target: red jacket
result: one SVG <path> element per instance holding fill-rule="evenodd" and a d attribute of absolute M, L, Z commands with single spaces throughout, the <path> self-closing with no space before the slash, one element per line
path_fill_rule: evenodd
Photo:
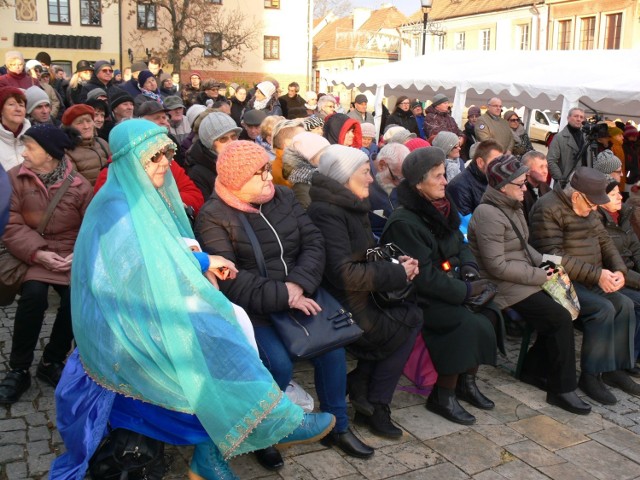
<path fill-rule="evenodd" d="M 196 214 L 197 214 L 204 203 L 203 195 L 199 189 L 187 175 L 184 169 L 174 161 L 170 165 L 170 169 L 175 180 L 181 198 L 184 204 L 193 208 Z M 106 181 L 109 168 L 103 168 L 100 172 L 94 186 L 94 194 L 96 194 Z"/>

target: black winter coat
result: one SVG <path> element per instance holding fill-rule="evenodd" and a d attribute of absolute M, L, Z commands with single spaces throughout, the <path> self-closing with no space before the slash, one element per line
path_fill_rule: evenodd
<path fill-rule="evenodd" d="M 393 114 L 389 115 L 386 121 L 386 126 L 393 124 L 401 126 L 405 128 L 418 136 L 420 135 L 419 129 L 415 118 L 411 110 L 407 111 L 406 112 L 399 108 L 396 108 Z"/>
<path fill-rule="evenodd" d="M 204 146 L 204 144 L 198 139 L 188 151 L 185 158 L 185 169 L 188 175 L 194 183 L 202 192 L 205 202 L 210 196 L 214 189 L 215 179 L 217 175 L 216 163 L 217 161 L 217 155 L 212 151 Z"/>
<path fill-rule="evenodd" d="M 241 123 L 243 112 L 248 102 L 247 98 L 242 102 L 238 100 L 234 95 L 230 100 L 231 102 L 231 116 L 239 127 L 241 127 Z"/>
<path fill-rule="evenodd" d="M 111 82 L 105 86 L 97 77 L 93 74 L 91 78 L 87 83 L 83 85 L 79 98 L 79 103 L 85 103 L 89 92 L 97 88 L 100 88 L 106 91 L 107 97 L 107 104 L 110 105 L 110 102 L 114 94 L 121 92 L 123 90 Z"/>
<path fill-rule="evenodd" d="M 477 166 L 475 162 L 471 162 L 466 169 L 465 169 L 451 181 L 447 187 L 447 192 L 451 197 L 461 214 L 466 215 L 473 212 L 480 203 L 488 184 L 486 176 Z"/>
<path fill-rule="evenodd" d="M 313 294 L 321 282 L 325 259 L 324 241 L 322 235 L 296 200 L 292 191 L 284 187 L 277 186 L 274 198 L 261 206 L 258 214 L 244 213 L 227 205 L 214 192 L 199 212 L 195 225 L 196 237 L 206 253 L 221 255 L 234 262 L 239 271 L 235 279 L 220 282 L 220 289 L 230 300 L 246 310 L 255 326 L 269 324 L 268 314 L 288 310 L 288 293 L 285 282 L 297 283 L 307 295 Z M 237 215 L 245 215 L 258 238 L 265 261 L 269 279 L 260 275 L 252 245 Z"/>
<path fill-rule="evenodd" d="M 315 172 L 310 190 L 311 204 L 307 212 L 325 237 L 326 262 L 323 286 L 339 300 L 343 306 L 353 314 L 355 320 L 365 333 L 356 343 L 347 348 L 360 359 L 375 360 L 386 358 L 406 341 L 415 341 L 412 333 L 422 322 L 422 312 L 416 305 L 407 302 L 383 310 L 377 307 L 370 292 L 399 290 L 407 285 L 405 269 L 400 265 L 389 262 L 366 262 L 366 250 L 373 247 L 375 243 L 368 218 L 369 200 L 360 200 L 348 189 L 329 177 Z"/>

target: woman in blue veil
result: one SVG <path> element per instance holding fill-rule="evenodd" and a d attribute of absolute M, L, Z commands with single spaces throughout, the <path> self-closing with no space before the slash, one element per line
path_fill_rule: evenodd
<path fill-rule="evenodd" d="M 225 463 L 230 457 L 280 443 L 297 443 L 318 440 L 332 429 L 335 419 L 327 413 L 306 415 L 281 392 L 239 326 L 231 303 L 202 274 L 202 267 L 183 239 L 194 237 L 169 168 L 174 146 L 163 128 L 142 119 L 122 122 L 109 134 L 113 159 L 108 180 L 88 208 L 75 246 L 71 285 L 72 319 L 77 349 L 68 360 L 56 394 L 57 423 L 68 452 L 54 461 L 49 478 L 83 480 L 89 460 L 109 428 L 126 428 L 171 444 L 196 444 L 189 478 L 236 478 Z"/>

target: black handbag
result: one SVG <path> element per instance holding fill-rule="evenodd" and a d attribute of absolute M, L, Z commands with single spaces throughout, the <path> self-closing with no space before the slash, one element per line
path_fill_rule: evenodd
<path fill-rule="evenodd" d="M 164 455 L 164 443 L 160 441 L 132 431 L 118 428 L 111 431 L 103 440 L 89 462 L 89 469 L 90 477 L 95 480 L 161 480 L 165 472 Z"/>
<path fill-rule="evenodd" d="M 367 250 L 366 257 L 368 262 L 385 261 L 400 264 L 399 256 L 408 256 L 402 249 L 393 243 L 387 243 Z M 407 299 L 412 294 L 414 289 L 412 282 L 408 282 L 406 286 L 401 289 L 390 291 L 377 291 L 371 293 L 375 301 L 384 305 L 388 305 L 401 302 Z"/>
<path fill-rule="evenodd" d="M 270 317 L 279 336 L 291 356 L 297 359 L 310 359 L 335 349 L 351 344 L 360 338 L 364 332 L 354 321 L 351 313 L 342 308 L 339 302 L 320 286 L 312 297 L 322 309 L 317 315 L 306 315 L 302 311 L 295 309 L 274 313 Z M 238 217 L 251 242 L 260 274 L 264 277 L 268 277 L 265 260 L 258 240 L 251 226 L 246 218 L 242 213 L 238 213 Z"/>

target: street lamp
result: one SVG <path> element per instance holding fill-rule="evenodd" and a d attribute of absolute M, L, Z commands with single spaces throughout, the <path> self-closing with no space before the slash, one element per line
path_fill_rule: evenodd
<path fill-rule="evenodd" d="M 421 0 L 421 7 L 423 14 L 423 35 L 422 42 L 423 40 L 422 49 L 422 55 L 425 55 L 426 43 L 426 38 L 428 18 L 429 12 L 432 8 L 433 0 Z"/>

